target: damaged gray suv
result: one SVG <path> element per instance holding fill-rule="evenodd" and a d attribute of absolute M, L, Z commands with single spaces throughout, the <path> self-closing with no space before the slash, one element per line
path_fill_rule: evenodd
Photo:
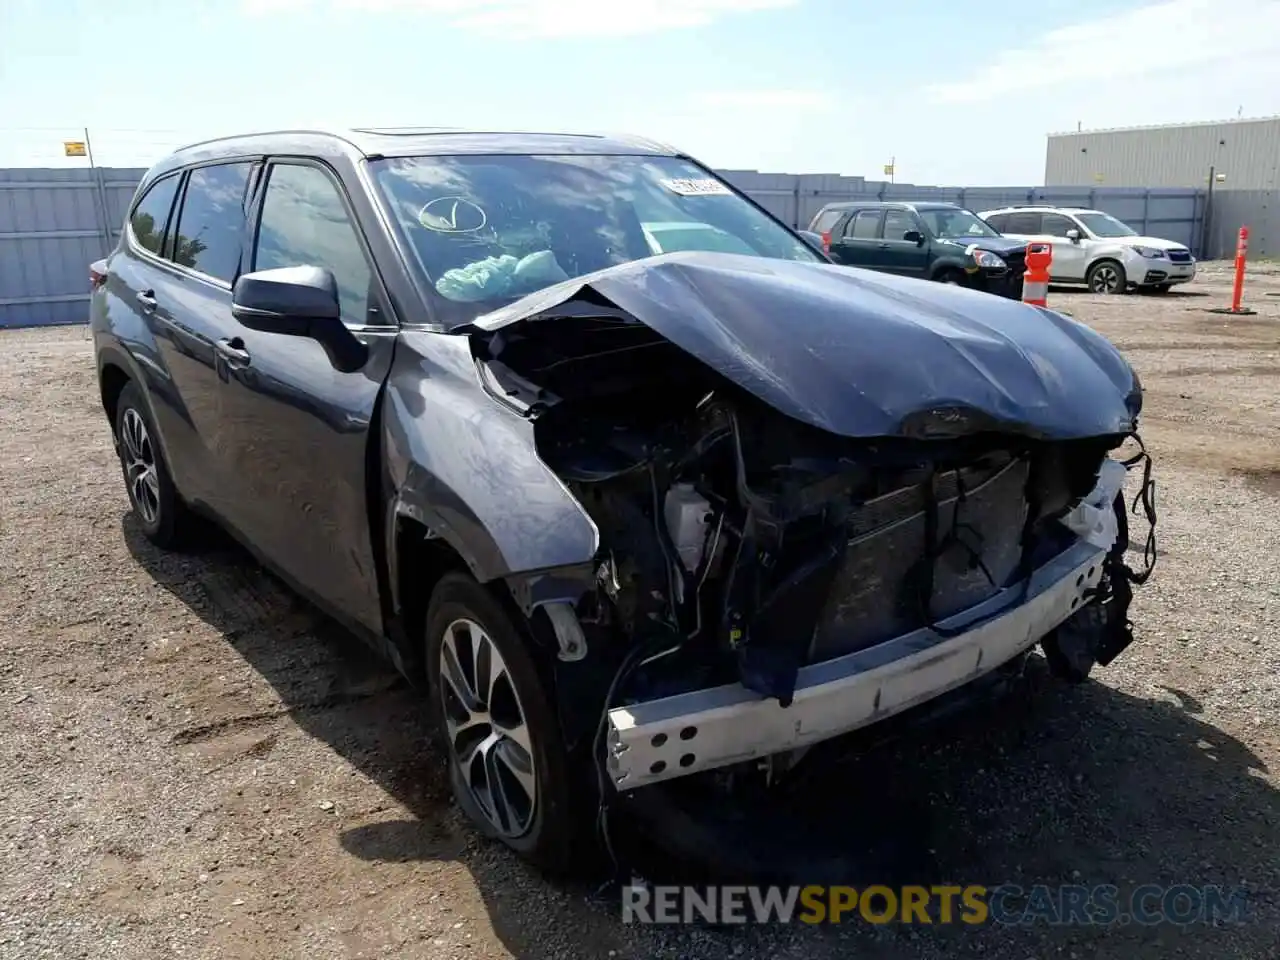
<path fill-rule="evenodd" d="M 1145 504 L 1152 526 L 1150 463 L 1136 438 L 1143 390 L 1132 368 L 1106 339 L 1059 313 L 962 289 L 835 266 L 797 234 L 690 157 L 646 141 L 585 136 L 360 130 L 252 135 L 188 146 L 156 165 L 138 187 L 117 250 L 92 266 L 91 318 L 101 393 L 137 524 L 159 546 L 179 546 L 196 514 L 219 522 L 288 583 L 385 654 L 430 702 L 459 803 L 482 830 L 549 870 L 567 868 L 619 800 L 700 777 L 726 798 L 785 776 L 813 745 L 930 701 L 1042 647 L 1054 672 L 1078 681 L 1131 642 L 1130 588 L 1151 573 L 1153 539 L 1142 570 L 1126 566 L 1127 514 Z M 1123 488 L 1136 475 L 1133 510 Z"/>

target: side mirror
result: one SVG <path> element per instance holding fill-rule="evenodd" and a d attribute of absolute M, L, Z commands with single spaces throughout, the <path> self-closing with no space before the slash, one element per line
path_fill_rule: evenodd
<path fill-rule="evenodd" d="M 1074 243 L 1078 243 L 1080 241 L 1081 235 L 1079 230 L 1073 228 L 1067 230 L 1065 235 L 1067 239 Z"/>
<path fill-rule="evenodd" d="M 925 240 L 924 235 L 920 232 L 915 230 L 905 231 L 902 238 L 904 241 L 914 243 L 918 246 L 922 246 Z"/>
<path fill-rule="evenodd" d="M 300 266 L 259 271 L 243 275 L 236 281 L 232 299 L 232 314 L 244 327 L 261 332 L 314 339 L 322 346 L 335 368 L 343 372 L 352 372 L 361 368 L 367 360 L 367 348 L 343 325 L 336 279 L 330 270 L 314 266 Z"/>

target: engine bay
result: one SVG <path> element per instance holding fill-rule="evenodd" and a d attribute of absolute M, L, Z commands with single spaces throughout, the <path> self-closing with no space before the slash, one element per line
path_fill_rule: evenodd
<path fill-rule="evenodd" d="M 975 428 L 944 412 L 930 436 L 842 437 L 785 416 L 636 320 L 602 307 L 531 327 L 499 331 L 485 341 L 476 358 L 491 393 L 533 419 L 538 453 L 577 499 L 600 531 L 595 591 L 578 614 L 647 652 L 631 679 L 632 695 L 654 697 L 734 680 L 787 706 L 801 666 L 865 648 L 924 625 L 942 632 L 941 622 L 1028 576 L 1032 566 L 1067 548 L 1075 538 L 1058 520 L 1094 488 L 1103 460 L 1126 439 L 1120 434 L 1053 442 L 1013 430 Z"/>

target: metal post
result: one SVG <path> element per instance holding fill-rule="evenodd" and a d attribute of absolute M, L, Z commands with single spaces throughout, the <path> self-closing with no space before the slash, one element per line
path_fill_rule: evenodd
<path fill-rule="evenodd" d="M 110 217 L 106 199 L 105 189 L 100 170 L 96 167 L 91 144 L 89 129 L 85 127 L 84 132 L 86 150 L 95 196 L 95 218 L 103 243 L 103 256 L 109 255 L 112 247 L 110 232 Z"/>
<path fill-rule="evenodd" d="M 1208 188 L 1202 213 L 1201 238 L 1199 257 L 1202 260 L 1211 258 L 1209 249 L 1211 221 L 1211 213 L 1214 185 L 1216 177 L 1216 167 L 1211 165 L 1209 171 Z"/>

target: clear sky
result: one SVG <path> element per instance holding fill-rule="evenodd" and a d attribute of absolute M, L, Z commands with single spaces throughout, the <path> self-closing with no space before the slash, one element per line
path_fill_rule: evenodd
<path fill-rule="evenodd" d="M 695 0 L 0 0 L 0 165 L 65 165 L 61 143 L 88 125 L 100 165 L 145 166 L 176 145 L 227 132 L 312 125 L 463 126 L 496 129 L 605 130 L 644 134 L 675 144 L 717 167 L 880 176 L 883 164 L 896 157 L 899 182 L 958 185 L 1039 184 L 1044 172 L 1045 133 L 1056 130 L 1280 114 L 1280 0 Z"/>

